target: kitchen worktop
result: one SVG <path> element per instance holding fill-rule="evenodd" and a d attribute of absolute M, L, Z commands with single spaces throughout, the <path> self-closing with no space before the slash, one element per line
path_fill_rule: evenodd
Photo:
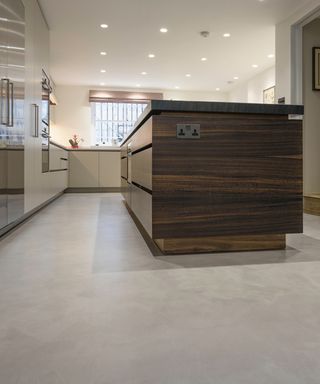
<path fill-rule="evenodd" d="M 100 146 L 80 146 L 79 148 L 75 148 L 67 147 L 56 142 L 51 140 L 50 143 L 51 144 L 56 146 L 62 149 L 69 151 L 120 151 L 120 147 L 118 146 L 104 146 L 106 145 Z"/>
<path fill-rule="evenodd" d="M 121 145 L 126 142 L 139 127 L 151 116 L 166 112 L 175 113 L 222 113 L 245 114 L 279 115 L 293 115 L 300 116 L 304 114 L 304 107 L 301 105 L 273 104 L 236 103 L 230 102 L 214 102 L 192 101 L 153 100 L 151 100 L 140 117 L 132 130 L 122 142 Z"/>

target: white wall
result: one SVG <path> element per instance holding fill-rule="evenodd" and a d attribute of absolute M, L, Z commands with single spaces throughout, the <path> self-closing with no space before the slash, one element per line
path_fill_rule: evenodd
<path fill-rule="evenodd" d="M 304 190 L 305 194 L 320 193 L 320 116 L 320 91 L 312 91 L 312 48 L 315 46 L 320 46 L 320 19 L 316 19 L 316 20 L 304 27 L 303 34 L 303 100 L 305 107 L 304 130 Z"/>
<path fill-rule="evenodd" d="M 260 73 L 246 82 L 240 84 L 231 90 L 228 97 L 228 101 L 233 102 L 240 102 L 259 103 L 263 103 L 263 90 L 271 87 L 275 85 L 275 67 L 273 66 Z"/>
<path fill-rule="evenodd" d="M 83 146 L 90 146 L 95 144 L 95 140 L 93 134 L 93 130 L 91 122 L 91 112 L 89 100 L 89 90 L 95 88 L 86 86 L 73 86 L 57 85 L 55 91 L 58 102 L 57 106 L 52 107 L 52 112 L 53 116 L 52 120 L 51 135 L 53 140 L 63 145 L 69 145 L 68 140 L 74 133 L 84 139 Z M 212 101 L 223 101 L 227 100 L 227 95 L 219 92 L 200 92 L 182 91 L 163 91 L 164 99 L 183 100 Z M 158 90 L 156 92 L 162 92 Z"/>
<path fill-rule="evenodd" d="M 291 32 L 292 26 L 315 12 L 320 6 L 320 0 L 311 0 L 308 5 L 304 5 L 301 9 L 296 12 L 287 19 L 276 25 L 276 85 L 277 83 L 276 92 L 276 100 L 280 97 L 286 97 L 286 104 L 290 104 L 292 99 L 292 55 L 293 53 L 291 37 Z"/>
<path fill-rule="evenodd" d="M 70 146 L 68 141 L 75 133 L 85 140 L 84 141 L 83 145 L 88 146 L 93 145 L 93 136 L 92 138 L 93 129 L 91 125 L 91 112 L 89 100 L 89 87 L 83 86 L 56 86 L 55 93 L 58 101 L 58 105 L 52 107 L 54 117 L 54 121 L 51 130 L 52 139 L 58 143 L 63 145 Z"/>

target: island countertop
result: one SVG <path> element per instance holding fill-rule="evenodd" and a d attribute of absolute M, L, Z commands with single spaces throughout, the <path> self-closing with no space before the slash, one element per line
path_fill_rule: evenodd
<path fill-rule="evenodd" d="M 230 102 L 215 102 L 193 101 L 154 100 L 151 100 L 138 120 L 133 128 L 123 140 L 120 145 L 122 145 L 131 137 L 150 116 L 159 114 L 164 112 L 197 113 L 224 113 L 247 114 L 278 115 L 295 115 L 302 116 L 304 113 L 304 105 L 273 104 L 238 103 Z"/>

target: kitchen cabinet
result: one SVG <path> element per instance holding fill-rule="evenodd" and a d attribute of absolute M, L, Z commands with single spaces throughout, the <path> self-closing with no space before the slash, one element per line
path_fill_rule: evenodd
<path fill-rule="evenodd" d="M 68 168 L 68 160 L 69 154 L 68 156 L 68 151 L 57 145 L 52 143 L 50 143 L 49 155 L 49 159 L 50 171 L 58 171 L 67 170 Z"/>
<path fill-rule="evenodd" d="M 123 196 L 130 211 L 164 254 L 208 252 L 283 249 L 286 245 L 286 234 L 302 232 L 303 205 L 302 200 L 302 120 L 291 119 L 291 115 L 303 115 L 303 106 L 281 105 L 264 105 L 228 103 L 152 100 L 134 129 L 121 144 L 122 158 L 128 153 L 128 180 L 122 177 Z"/>
<path fill-rule="evenodd" d="M 6 228 L 24 215 L 24 160 L 25 90 L 25 10 L 21 0 L 2 0 L 0 10 L 0 42 L 1 46 L 0 55 L 0 75 L 1 87 L 0 102 L 1 106 L 0 115 L 0 172 L 2 176 L 0 178 L 0 231 L 6 231 Z"/>
<path fill-rule="evenodd" d="M 120 160 L 120 152 L 114 152 L 110 151 L 110 152 L 104 151 L 106 152 L 99 152 L 99 187 L 120 187 L 120 175 L 121 171 Z"/>
<path fill-rule="evenodd" d="M 26 16 L 26 47 L 25 51 L 26 59 L 26 80 L 25 101 L 26 105 L 25 112 L 25 213 L 29 212 L 57 195 L 67 188 L 68 175 L 68 171 L 42 173 L 42 149 L 41 126 L 42 83 L 43 70 L 50 75 L 49 60 L 49 30 L 40 8 L 38 4 L 37 0 L 23 0 Z"/>
<path fill-rule="evenodd" d="M 69 188 L 121 188 L 120 174 L 121 172 L 120 157 L 120 151 L 109 151 L 87 150 L 75 150 L 69 152 Z"/>

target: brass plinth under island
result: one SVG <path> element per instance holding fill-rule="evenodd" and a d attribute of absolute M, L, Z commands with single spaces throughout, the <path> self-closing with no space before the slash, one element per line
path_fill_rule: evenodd
<path fill-rule="evenodd" d="M 291 233 L 301 233 L 303 228 L 302 155 L 302 124 L 303 106 L 205 102 L 152 100 L 134 128 L 121 144 L 122 178 L 122 190 L 126 205 L 153 241 L 166 254 L 231 251 L 281 249 L 286 247 L 285 235 Z"/>

